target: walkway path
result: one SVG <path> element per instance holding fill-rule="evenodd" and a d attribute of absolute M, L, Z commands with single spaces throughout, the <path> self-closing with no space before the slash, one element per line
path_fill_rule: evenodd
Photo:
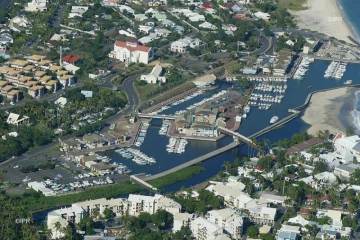
<path fill-rule="evenodd" d="M 216 150 L 194 159 L 178 166 L 170 169 L 161 173 L 151 176 L 143 178 L 144 181 L 148 181 L 154 179 L 170 174 L 182 169 L 196 164 L 225 152 L 238 146 L 239 144 L 239 142 L 234 142 L 224 147 L 220 148 Z"/>

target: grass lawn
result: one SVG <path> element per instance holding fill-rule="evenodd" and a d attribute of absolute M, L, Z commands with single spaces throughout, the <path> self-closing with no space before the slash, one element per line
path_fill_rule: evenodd
<path fill-rule="evenodd" d="M 141 86 L 139 84 L 141 80 L 138 78 L 135 82 L 134 84 L 136 89 L 137 90 L 141 101 L 145 101 L 151 98 L 151 93 L 155 92 L 156 89 L 160 87 L 159 86 L 158 84 L 148 84 Z"/>
<path fill-rule="evenodd" d="M 307 0 L 279 0 L 279 6 L 280 6 L 287 9 L 294 11 L 299 11 L 308 9 L 305 5 L 307 2 Z"/>

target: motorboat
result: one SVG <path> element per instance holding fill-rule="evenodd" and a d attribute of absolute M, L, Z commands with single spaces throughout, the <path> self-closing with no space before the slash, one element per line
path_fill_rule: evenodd
<path fill-rule="evenodd" d="M 352 84 L 352 80 L 346 80 L 348 81 L 344 82 L 345 85 L 349 85 Z"/>
<path fill-rule="evenodd" d="M 313 87 L 311 86 L 310 84 L 308 87 L 309 89 Z"/>
<path fill-rule="evenodd" d="M 276 123 L 279 119 L 278 116 L 273 116 L 270 121 L 270 124 Z"/>

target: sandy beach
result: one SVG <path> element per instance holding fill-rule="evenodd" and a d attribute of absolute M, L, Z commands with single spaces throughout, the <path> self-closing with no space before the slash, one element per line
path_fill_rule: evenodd
<path fill-rule="evenodd" d="M 307 10 L 299 11 L 290 11 L 295 17 L 297 21 L 299 27 L 303 29 L 307 29 L 321 33 L 322 33 L 328 36 L 334 37 L 340 40 L 343 40 L 349 43 L 352 43 L 347 36 L 351 36 L 354 37 L 346 24 L 345 20 L 341 19 L 342 15 L 337 5 L 336 0 L 308 0 L 307 5 L 306 3 Z"/>
<path fill-rule="evenodd" d="M 332 133 L 335 134 L 339 132 L 345 133 L 345 128 L 339 118 L 341 108 L 344 104 L 344 99 L 352 93 L 346 87 L 338 89 L 322 92 L 316 93 L 312 96 L 309 105 L 306 109 L 304 115 L 302 116 L 302 120 L 312 126 L 307 130 L 308 134 L 317 135 L 318 131 L 322 130 L 323 131 L 327 129 Z"/>

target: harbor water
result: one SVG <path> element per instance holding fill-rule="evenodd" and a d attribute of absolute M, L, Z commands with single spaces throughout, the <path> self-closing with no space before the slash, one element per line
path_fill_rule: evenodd
<path fill-rule="evenodd" d="M 285 96 L 280 104 L 275 104 L 267 110 L 262 110 L 252 107 L 246 119 L 242 119 L 239 132 L 245 136 L 248 136 L 268 126 L 271 118 L 275 115 L 281 119 L 289 115 L 288 110 L 303 104 L 309 93 L 318 90 L 344 86 L 345 81 L 351 79 L 354 84 L 360 84 L 359 72 L 360 73 L 359 65 L 353 64 L 348 64 L 345 74 L 341 80 L 337 80 L 333 78 L 324 78 L 324 73 L 331 61 L 317 61 L 317 60 L 309 66 L 309 69 L 302 80 L 288 80 Z M 148 129 L 144 143 L 141 145 L 140 150 L 157 161 L 157 163 L 153 165 L 140 166 L 128 159 L 124 159 L 112 150 L 105 153 L 116 162 L 121 162 L 133 170 L 132 174 L 140 173 L 151 174 L 157 174 L 212 151 L 228 144 L 233 141 L 232 137 L 226 137 L 217 142 L 190 140 L 186 147 L 186 151 L 181 154 L 167 153 L 166 146 L 169 142 L 169 138 L 163 135 L 159 135 L 159 130 L 162 124 L 161 120 L 154 119 Z M 233 162 L 235 158 L 248 155 L 253 152 L 248 146 L 243 145 L 234 149 L 216 156 L 200 164 L 207 169 L 192 178 L 185 181 L 168 186 L 164 188 L 167 191 L 173 191 L 177 190 L 182 186 L 191 186 L 205 181 L 219 172 L 224 170 L 223 163 L 227 161 Z M 265 138 L 273 142 L 282 139 L 291 137 L 293 134 L 306 131 L 309 126 L 301 120 L 301 116 L 285 125 L 262 136 L 258 137 L 259 142 Z M 173 114 L 177 111 L 182 110 L 191 105 L 218 92 L 231 87 L 231 85 L 226 83 L 222 83 L 221 87 L 211 92 L 207 92 L 193 98 L 188 101 L 172 107 L 162 112 L 164 114 Z M 347 111 L 346 115 L 351 116 L 351 111 Z"/>

